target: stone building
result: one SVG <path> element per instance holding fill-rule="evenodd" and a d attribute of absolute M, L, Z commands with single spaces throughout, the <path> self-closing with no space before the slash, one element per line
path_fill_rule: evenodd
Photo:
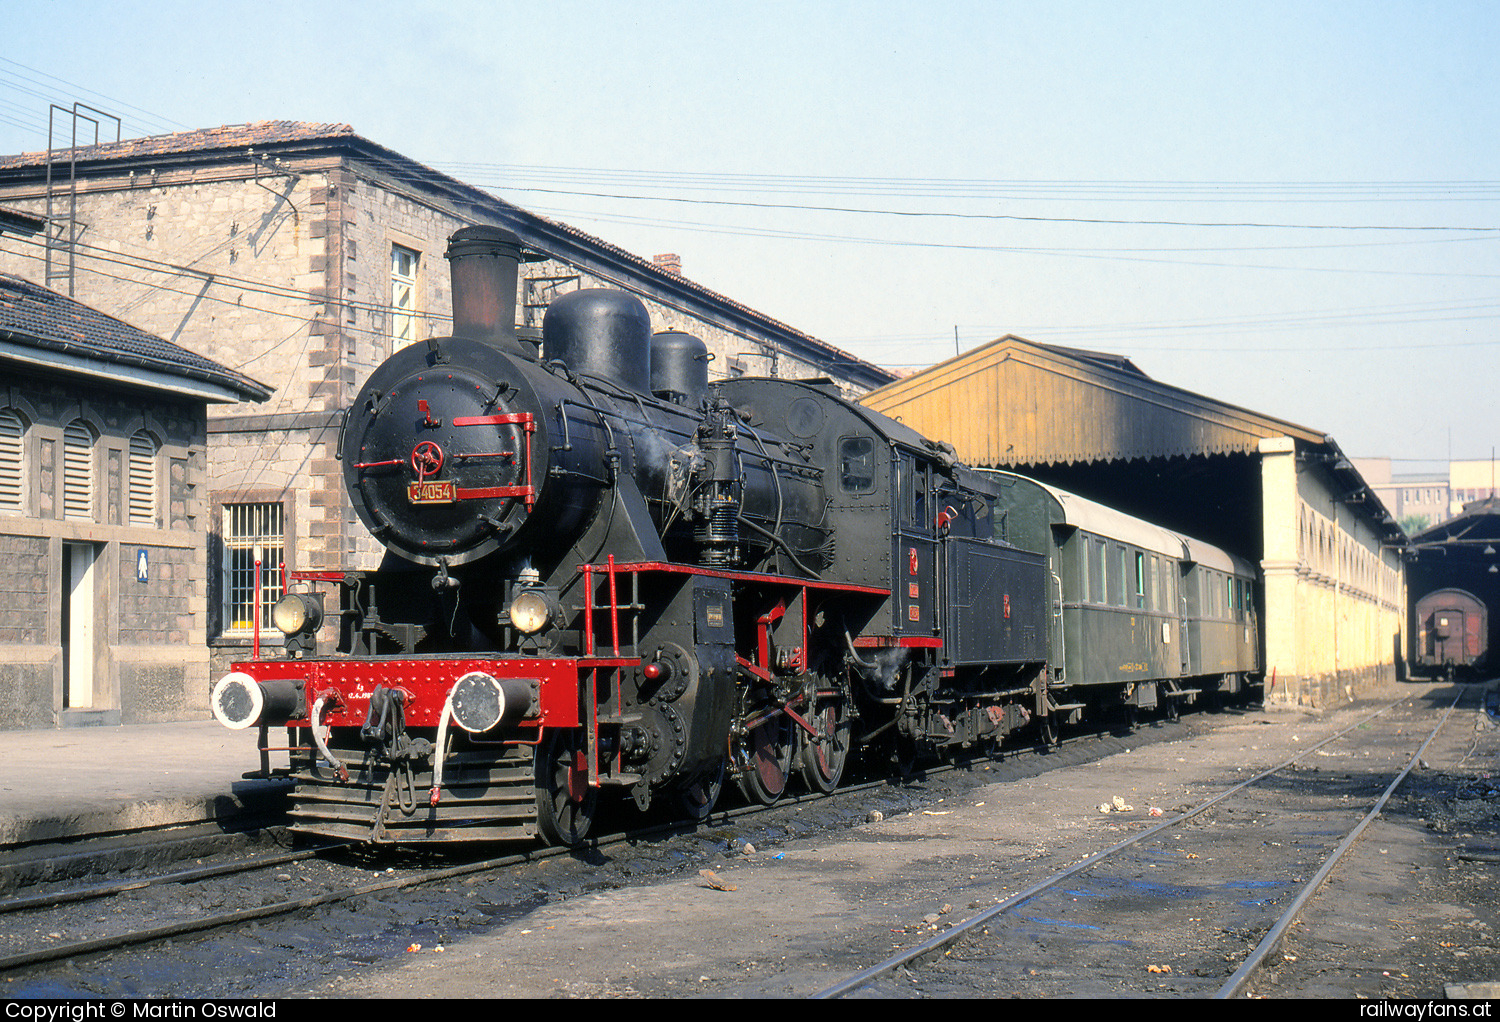
<path fill-rule="evenodd" d="M 450 330 L 449 278 L 443 255 L 449 235 L 469 224 L 490 224 L 514 232 L 535 258 L 523 267 L 517 306 L 522 329 L 539 329 L 541 310 L 557 294 L 578 287 L 605 286 L 629 289 L 646 303 L 654 330 L 678 329 L 701 338 L 715 356 L 710 375 L 755 374 L 831 378 L 852 394 L 882 385 L 894 376 L 688 280 L 672 256 L 656 263 L 526 211 L 357 136 L 347 125 L 265 122 L 103 144 L 76 152 L 76 179 L 54 167 L 52 208 L 73 211 L 45 240 L 0 239 L 0 270 L 65 289 L 98 308 L 276 385 L 275 395 L 262 409 L 216 408 L 209 415 L 210 622 L 206 633 L 223 663 L 251 644 L 253 587 L 245 565 L 257 558 L 265 565 L 262 606 L 270 607 L 283 591 L 282 569 L 333 570 L 374 566 L 378 552 L 357 522 L 344 494 L 334 453 L 340 413 L 372 369 L 396 348 Z M 0 203 L 37 214 L 49 205 L 45 153 L 0 157 Z"/>
<path fill-rule="evenodd" d="M 1020 472 L 1216 545 L 1261 566 L 1261 605 L 1268 698 L 1322 705 L 1345 698 L 1368 682 L 1395 679 L 1405 600 L 1400 552 L 1406 536 L 1333 439 L 1321 432 L 1153 380 L 1123 356 L 1050 346 L 1009 335 L 866 395 L 862 402 L 930 436 L 948 438 L 965 462 Z"/>
<path fill-rule="evenodd" d="M 209 513 L 206 476 L 207 406 L 268 398 L 271 388 L 44 288 L 12 276 L 0 275 L 0 613 L 0 728 L 176 720 L 207 710 L 207 556 Z"/>

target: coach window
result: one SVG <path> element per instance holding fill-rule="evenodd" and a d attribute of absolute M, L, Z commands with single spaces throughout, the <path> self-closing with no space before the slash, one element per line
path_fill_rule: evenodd
<path fill-rule="evenodd" d="M 1101 604 L 1105 602 L 1107 591 L 1107 576 L 1105 564 L 1105 548 L 1102 540 L 1088 539 L 1087 553 L 1090 565 L 1090 574 L 1092 582 L 1092 602 Z"/>
<path fill-rule="evenodd" d="M 1113 606 L 1124 606 L 1124 564 L 1125 550 L 1117 544 L 1109 544 L 1109 555 L 1105 558 L 1107 570 L 1107 602 Z"/>
<path fill-rule="evenodd" d="M 1145 554 L 1137 550 L 1134 555 L 1135 581 L 1134 606 L 1139 609 L 1145 607 L 1145 595 L 1146 591 L 1145 576 Z"/>
<path fill-rule="evenodd" d="M 846 437 L 840 441 L 840 484 L 843 491 L 850 493 L 864 493 L 874 491 L 874 441 L 869 437 Z"/>
<path fill-rule="evenodd" d="M 1087 566 L 1088 586 L 1088 602 L 1102 604 L 1105 600 L 1105 592 L 1104 545 L 1102 541 L 1089 537 L 1084 537 L 1084 553 Z"/>

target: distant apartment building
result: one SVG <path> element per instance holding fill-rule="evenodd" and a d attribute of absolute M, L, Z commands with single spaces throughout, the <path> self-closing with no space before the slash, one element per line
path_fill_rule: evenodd
<path fill-rule="evenodd" d="M 1391 458 L 1352 459 L 1371 488 L 1399 521 L 1414 526 L 1409 532 L 1440 524 L 1462 513 L 1468 504 L 1496 496 L 1498 478 L 1495 461 L 1486 459 L 1449 461 L 1446 471 L 1395 474 Z"/>
<path fill-rule="evenodd" d="M 1451 494 L 1450 517 L 1462 513 L 1466 505 L 1476 501 L 1492 498 L 1497 494 L 1497 481 L 1500 477 L 1497 473 L 1496 460 L 1486 459 L 1456 461 L 1450 462 L 1450 480 Z"/>

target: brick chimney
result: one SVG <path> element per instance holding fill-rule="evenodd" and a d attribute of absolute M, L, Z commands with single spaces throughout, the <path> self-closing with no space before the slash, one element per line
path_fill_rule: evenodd
<path fill-rule="evenodd" d="M 682 276 L 682 268 L 680 256 L 675 253 L 653 255 L 653 261 L 657 268 L 674 275 Z"/>

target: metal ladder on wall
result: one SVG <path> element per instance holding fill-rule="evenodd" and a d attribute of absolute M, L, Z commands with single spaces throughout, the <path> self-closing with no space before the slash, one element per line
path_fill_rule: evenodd
<path fill-rule="evenodd" d="M 101 119 L 112 120 L 116 126 L 116 142 L 120 142 L 121 118 L 76 101 L 70 109 L 52 104 L 49 109 L 45 204 L 45 287 L 60 291 L 53 283 L 66 281 L 68 297 L 74 297 L 76 272 L 76 250 L 78 237 L 76 164 L 77 160 L 79 121 L 93 124 L 93 145 L 98 146 Z M 58 113 L 68 118 L 71 124 L 70 144 L 67 148 L 68 174 L 65 184 L 53 169 L 59 162 L 60 151 L 56 145 L 59 126 L 56 122 Z M 65 204 L 66 217 L 60 212 Z"/>

